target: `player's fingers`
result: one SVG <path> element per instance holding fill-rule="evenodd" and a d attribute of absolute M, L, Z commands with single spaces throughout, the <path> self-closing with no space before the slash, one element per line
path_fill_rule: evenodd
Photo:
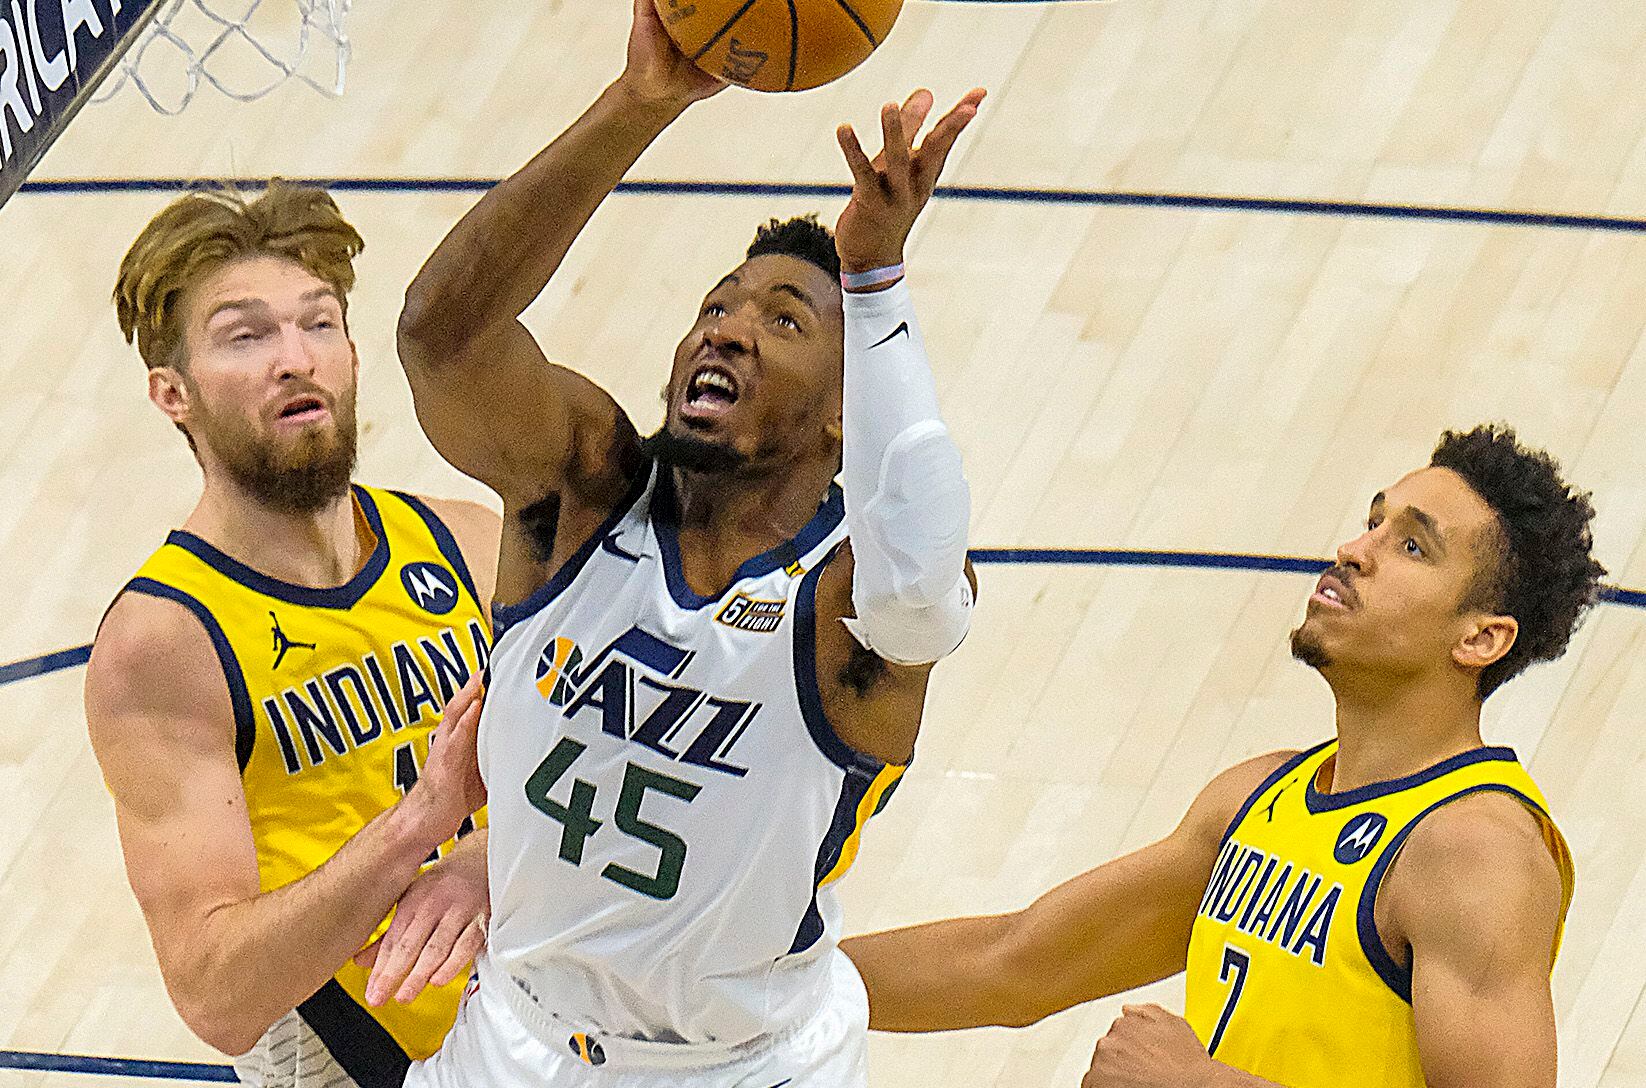
<path fill-rule="evenodd" d="M 457 716 L 461 715 L 472 705 L 482 701 L 484 689 L 483 673 L 478 669 L 453 697 L 446 707 L 447 713 Z"/>
<path fill-rule="evenodd" d="M 901 107 L 901 118 L 905 138 L 911 146 L 930 113 L 934 103 L 934 97 L 929 90 L 922 88 L 913 92 Z"/>
<path fill-rule="evenodd" d="M 366 996 L 369 1005 L 381 1005 L 406 977 L 435 927 L 436 919 L 426 915 L 410 917 L 397 934 L 395 927 L 407 912 L 397 912 L 395 922 L 385 934 L 382 941 L 383 947 L 367 983 Z"/>
<path fill-rule="evenodd" d="M 901 110 L 893 104 L 887 104 L 882 108 L 881 117 L 887 179 L 895 188 L 907 187 L 910 169 L 910 148 L 908 138 L 904 135 Z"/>
<path fill-rule="evenodd" d="M 430 763 L 438 759 L 447 764 L 453 761 L 472 762 L 477 739 L 478 725 L 483 707 L 479 702 L 473 702 L 455 711 L 452 706 L 448 706 L 437 730 L 431 737 Z"/>
<path fill-rule="evenodd" d="M 941 175 L 948 157 L 960 135 L 976 116 L 985 92 L 976 89 L 969 93 L 941 119 L 923 142 L 918 153 L 920 176 L 926 184 L 935 185 L 937 177 Z"/>
<path fill-rule="evenodd" d="M 851 171 L 855 182 L 860 187 L 877 187 L 878 181 L 875 170 L 863 149 L 859 139 L 852 126 L 844 123 L 837 130 L 837 139 Z"/>
<path fill-rule="evenodd" d="M 352 957 L 352 962 L 358 966 L 369 968 L 375 964 L 381 945 L 381 939 L 371 942 Z"/>
<path fill-rule="evenodd" d="M 437 987 L 446 985 L 463 973 L 485 947 L 487 922 L 485 915 L 476 917 L 463 931 L 444 962 L 431 977 L 430 983 Z"/>
<path fill-rule="evenodd" d="M 397 990 L 395 1000 L 402 1003 L 410 1001 L 420 993 L 438 968 L 445 962 L 467 922 L 460 917 L 449 915 L 443 918 L 424 943 L 417 959 Z"/>

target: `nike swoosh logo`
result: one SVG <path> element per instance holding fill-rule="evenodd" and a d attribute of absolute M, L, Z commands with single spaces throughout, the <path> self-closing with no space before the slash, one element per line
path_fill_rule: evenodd
<path fill-rule="evenodd" d="M 910 329 L 906 321 L 899 324 L 899 326 L 886 336 L 871 346 L 871 349 L 884 345 L 900 335 L 906 336 L 910 335 Z"/>
<path fill-rule="evenodd" d="M 618 534 L 613 533 L 603 538 L 601 548 L 610 554 L 631 562 L 638 563 L 643 559 L 641 555 L 624 550 L 617 542 Z"/>

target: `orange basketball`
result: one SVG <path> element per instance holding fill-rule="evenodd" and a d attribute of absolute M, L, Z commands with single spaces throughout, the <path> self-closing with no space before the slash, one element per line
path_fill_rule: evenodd
<path fill-rule="evenodd" d="M 759 91 L 797 91 L 817 87 L 842 76 L 864 61 L 886 37 L 898 16 L 903 0 L 652 0 L 675 43 L 705 71 Z"/>

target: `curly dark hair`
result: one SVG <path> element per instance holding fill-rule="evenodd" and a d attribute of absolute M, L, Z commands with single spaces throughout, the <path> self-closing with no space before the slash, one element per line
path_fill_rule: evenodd
<path fill-rule="evenodd" d="M 1562 478 L 1559 464 L 1546 452 L 1522 446 L 1509 426 L 1481 425 L 1467 432 L 1445 431 L 1429 463 L 1459 474 L 1496 514 L 1496 524 L 1486 547 L 1486 559 L 1462 605 L 1465 609 L 1478 608 L 1512 616 L 1519 622 L 1519 633 L 1509 653 L 1483 670 L 1478 682 L 1478 694 L 1482 700 L 1529 665 L 1561 657 L 1588 609 L 1594 604 L 1605 568 L 1591 556 L 1593 510 L 1589 493 L 1576 491 Z"/>
<path fill-rule="evenodd" d="M 815 213 L 782 221 L 774 218 L 758 229 L 754 240 L 747 252 L 747 259 L 772 253 L 789 255 L 809 262 L 821 268 L 832 277 L 839 277 L 841 266 L 832 231 L 820 224 Z"/>

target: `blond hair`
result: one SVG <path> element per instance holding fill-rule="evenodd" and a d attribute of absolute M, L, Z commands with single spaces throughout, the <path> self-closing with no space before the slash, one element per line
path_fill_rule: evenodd
<path fill-rule="evenodd" d="M 345 220 L 333 198 L 322 189 L 295 185 L 275 179 L 251 202 L 230 188 L 194 191 L 178 199 L 151 220 L 122 260 L 113 296 L 120 328 L 128 343 L 134 342 L 147 367 L 182 366 L 184 327 L 179 300 L 192 285 L 232 261 L 251 256 L 271 256 L 293 261 L 334 289 L 347 319 L 347 296 L 355 281 L 352 262 L 365 246 L 359 233 Z"/>

